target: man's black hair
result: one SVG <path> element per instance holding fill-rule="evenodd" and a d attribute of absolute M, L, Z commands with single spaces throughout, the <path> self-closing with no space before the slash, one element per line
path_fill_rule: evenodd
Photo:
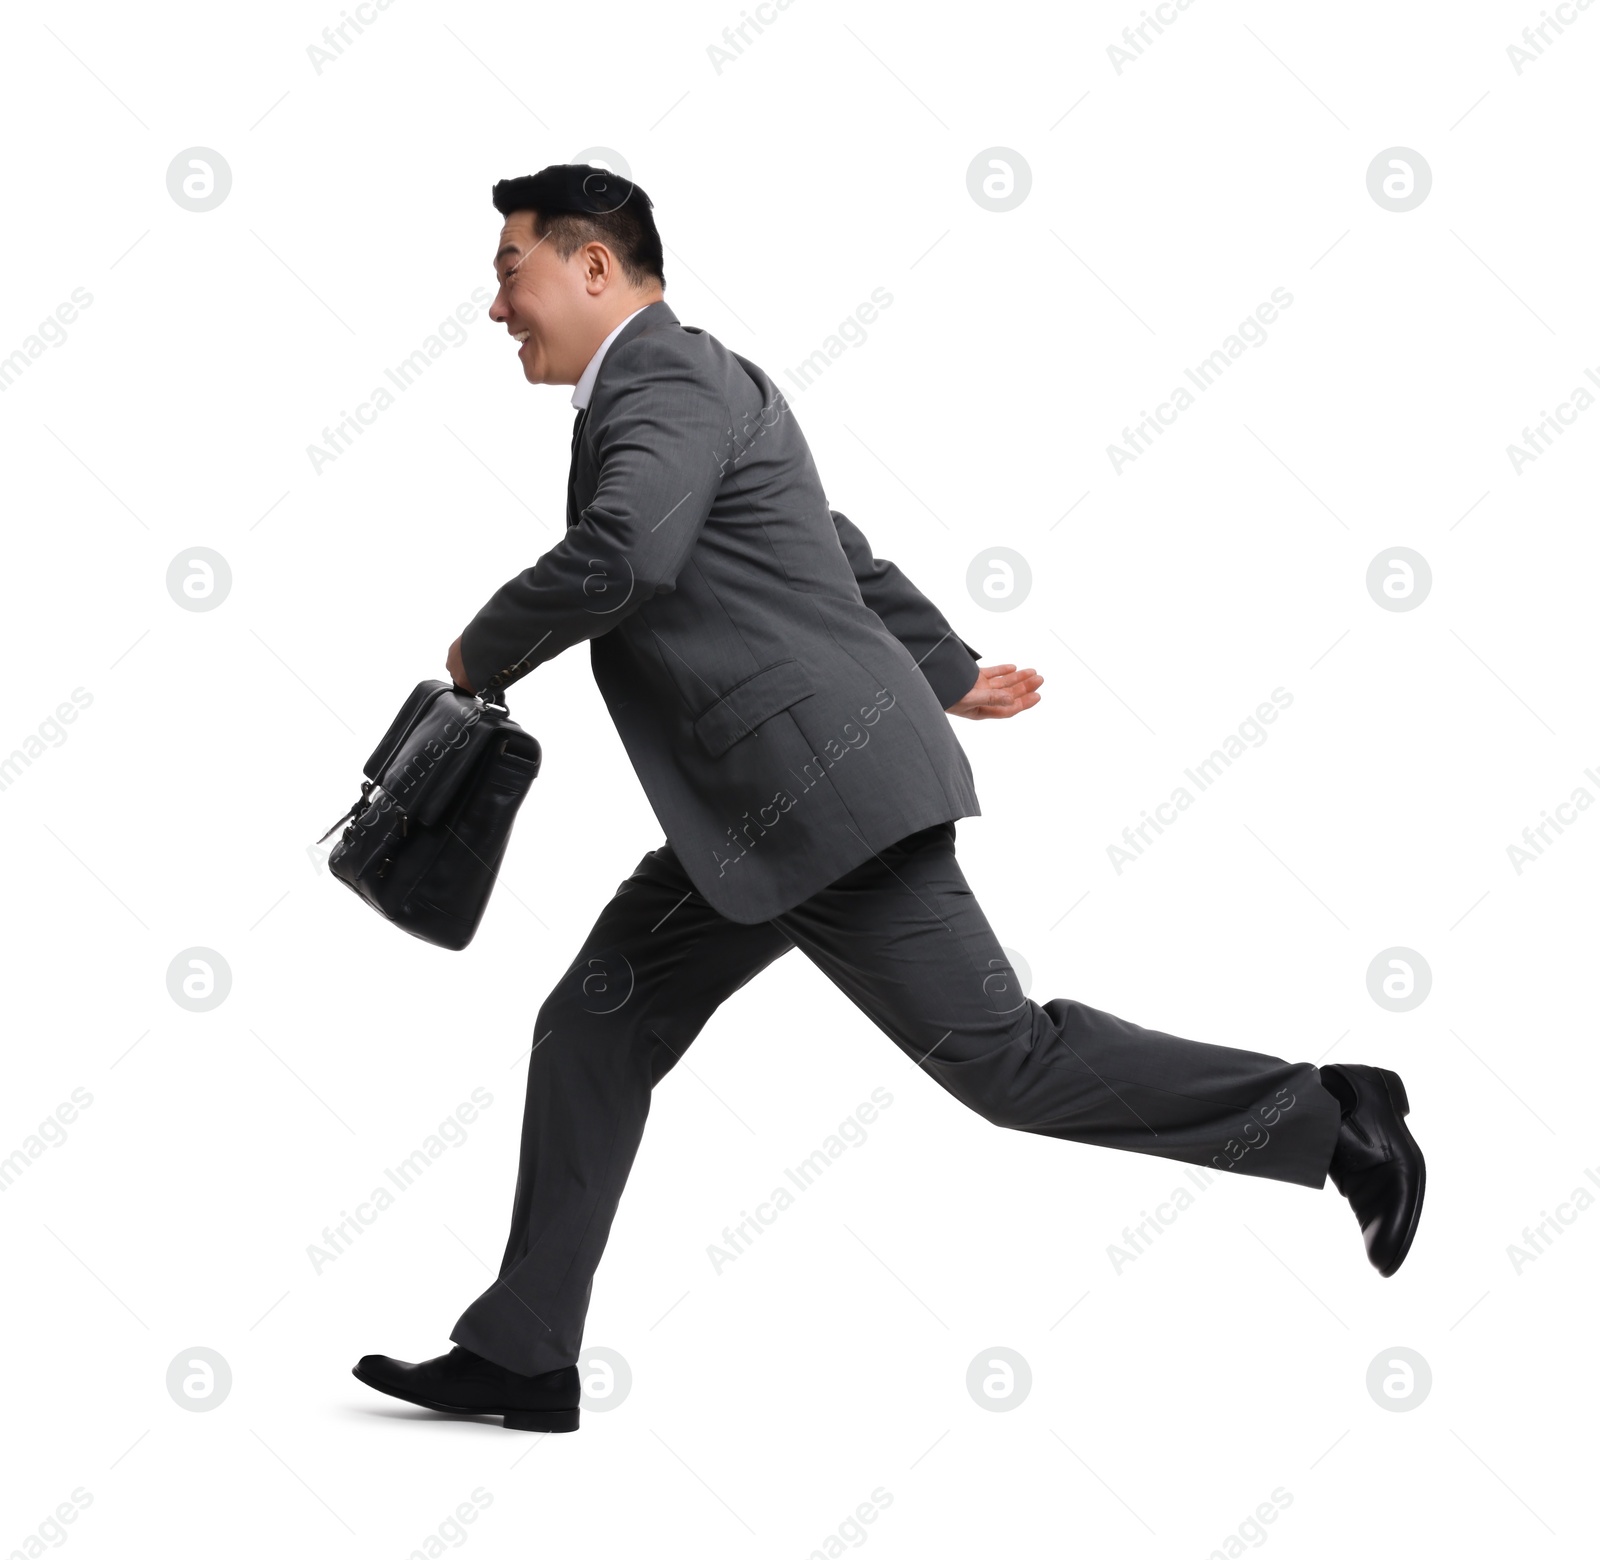
<path fill-rule="evenodd" d="M 589 165 L 556 165 L 537 174 L 498 182 L 492 189 L 493 206 L 504 217 L 525 209 L 533 214 L 534 238 L 547 239 L 562 260 L 569 259 L 582 244 L 601 241 L 614 254 L 626 280 L 633 286 L 665 285 L 663 250 L 652 212 L 652 202 L 640 186 L 607 170 Z"/>

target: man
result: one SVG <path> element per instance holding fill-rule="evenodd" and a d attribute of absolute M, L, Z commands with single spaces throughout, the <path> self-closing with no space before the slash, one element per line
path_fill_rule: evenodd
<path fill-rule="evenodd" d="M 1409 1108 L 1399 1077 L 1371 1066 L 1300 1064 L 1151 1031 L 1069 999 L 1026 999 L 954 858 L 955 819 L 980 814 L 969 764 L 944 715 L 1004 720 L 1038 704 L 1042 676 L 1011 664 L 984 666 L 928 600 L 828 501 L 793 412 L 765 372 L 670 310 L 651 202 L 636 184 L 589 165 L 560 165 L 493 187 L 501 229 L 491 318 L 508 328 L 527 382 L 576 387 L 566 537 L 494 594 L 450 648 L 446 669 L 463 690 L 495 690 L 586 639 L 597 684 L 667 838 L 623 882 L 541 1009 L 535 1028 L 510 1237 L 497 1281 L 456 1322 L 451 1353 L 417 1364 L 365 1355 L 353 1373 L 379 1390 L 443 1412 L 499 1415 L 510 1429 L 577 1429 L 578 1357 L 591 1283 L 658 1084 L 725 998 L 796 945 L 927 1074 L 995 1124 L 1320 1188 L 1330 1174 L 1360 1219 L 1370 1261 L 1388 1276 L 1404 1261 L 1421 1211 L 1425 1163 L 1403 1120 Z"/>

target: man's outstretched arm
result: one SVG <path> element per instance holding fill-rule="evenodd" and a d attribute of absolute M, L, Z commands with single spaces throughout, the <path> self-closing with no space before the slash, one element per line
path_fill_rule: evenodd
<path fill-rule="evenodd" d="M 950 709 L 974 688 L 979 675 L 976 663 L 980 653 L 961 640 L 947 620 L 892 561 L 875 558 L 866 537 L 845 515 L 829 510 L 840 540 L 865 602 L 912 655 L 939 700 L 941 709 Z"/>
<path fill-rule="evenodd" d="M 592 410 L 599 467 L 597 490 L 576 524 L 532 566 L 504 584 L 478 612 L 451 650 L 446 665 L 458 685 L 477 692 L 497 677 L 515 680 L 572 645 L 605 634 L 655 595 L 672 590 L 708 516 L 724 470 L 729 437 L 727 408 L 711 389 L 688 372 L 682 357 L 656 338 L 641 337 L 629 345 L 631 376 Z"/>
<path fill-rule="evenodd" d="M 892 561 L 875 558 L 863 533 L 840 512 L 829 510 L 864 601 L 914 657 L 946 713 L 973 719 L 1008 718 L 1038 703 L 1043 677 L 1032 668 L 1018 668 L 1013 662 L 976 668 L 979 652 L 961 640 L 943 616 Z"/>

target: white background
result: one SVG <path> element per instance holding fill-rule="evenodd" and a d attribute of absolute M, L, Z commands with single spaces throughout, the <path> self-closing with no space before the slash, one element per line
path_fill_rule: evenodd
<path fill-rule="evenodd" d="M 1598 1210 L 1517 1271 L 1506 1248 L 1600 1169 L 1591 986 L 1599 819 L 1590 809 L 1518 874 L 1506 849 L 1600 767 L 1592 678 L 1596 409 L 1517 474 L 1506 447 L 1600 368 L 1594 299 L 1593 92 L 1600 10 L 1583 12 L 1519 75 L 1506 56 L 1536 5 L 1286 8 L 1198 0 L 1118 74 L 1107 55 L 1138 5 L 988 6 L 959 21 L 922 7 L 797 0 L 719 71 L 708 54 L 739 5 L 531 7 L 396 1 L 318 73 L 307 54 L 339 6 L 12 6 L 3 23 L 7 222 L 0 356 L 81 286 L 94 301 L 0 396 L 8 555 L 0 753 L 50 733 L 1 793 L 9 970 L 0 1156 L 80 1087 L 93 1101 L 2 1193 L 8 1370 L 0 1551 L 61 1542 L 74 1554 L 406 1555 L 427 1545 L 496 1554 L 812 1554 L 1129 1554 L 1575 1554 L 1587 1529 Z M 1378 1062 L 1403 1073 L 1430 1176 L 1420 1235 L 1402 1272 L 1380 1280 L 1336 1191 L 1223 1181 L 1118 1273 L 1106 1248 L 1183 1181 L 1178 1164 L 996 1130 L 955 1103 L 793 952 L 728 1002 L 662 1088 L 595 1287 L 587 1340 L 627 1359 L 632 1392 L 573 1436 L 534 1437 L 408 1410 L 349 1377 L 361 1353 L 430 1357 L 498 1264 L 513 1189 L 526 1053 L 537 1008 L 608 896 L 661 836 L 577 648 L 512 689 L 511 709 L 546 751 L 482 931 L 460 954 L 414 942 L 360 905 L 306 849 L 349 801 L 377 735 L 485 599 L 561 534 L 570 392 L 526 386 L 503 331 L 484 318 L 320 475 L 306 450 L 492 275 L 494 181 L 612 147 L 655 201 L 674 312 L 760 363 L 788 390 L 829 495 L 985 655 L 1043 671 L 1042 703 L 1011 722 L 958 723 L 985 812 L 958 825 L 961 864 L 1037 1000 L 1070 995 L 1150 1027 L 1301 1059 Z M 867 1138 L 720 1276 L 705 1249 L 880 1085 L 894 1095 Z M 306 1250 L 479 1086 L 494 1104 L 353 1249 L 315 1273 Z M 1256 346 L 1120 476 L 1106 451 L 1279 286 L 1294 300 Z M 1294 699 L 1267 736 L 1121 874 L 1106 851 L 1279 686 Z M 169 1361 L 200 1346 L 229 1362 L 232 1392 L 211 1412 L 182 1412 L 164 1387 Z M 1427 559 L 1434 584 L 1414 611 L 1383 611 L 1365 587 L 1369 562 L 1398 545 Z M 215 611 L 181 611 L 165 586 L 169 563 L 200 546 L 228 560 L 233 587 Z M 1428 1361 L 1433 1389 L 1412 1412 L 1385 1412 L 1366 1390 L 1368 1363 L 1398 1346 Z M 968 1362 L 1000 1345 L 1030 1362 L 1027 1400 L 987 1413 L 966 1392 Z M 1401 1014 L 1368 995 L 1368 964 L 1395 945 L 1426 958 L 1432 993 Z M 168 196 L 168 164 L 197 145 L 230 165 L 228 199 L 200 214 Z M 197 945 L 223 955 L 232 991 L 202 1014 L 168 996 L 167 966 Z M 1029 561 L 1031 594 L 1002 614 L 967 592 L 968 564 L 998 546 Z M 786 376 L 879 286 L 893 305 L 809 390 Z M 968 195 L 968 165 L 998 145 L 1032 169 L 1028 199 L 998 214 Z M 1368 164 L 1396 146 L 1432 167 L 1429 198 L 1399 214 L 1368 194 Z M 436 1535 L 475 1488 L 492 1498 L 473 1525 Z M 876 1488 L 892 1497 L 872 1526 L 838 1532 Z M 1239 1530 L 1275 1489 L 1293 1497 L 1270 1526 Z M 93 1500 L 67 1528 L 46 1521 L 76 1487 Z M 47 724 L 76 688 L 90 700 L 70 727 Z"/>

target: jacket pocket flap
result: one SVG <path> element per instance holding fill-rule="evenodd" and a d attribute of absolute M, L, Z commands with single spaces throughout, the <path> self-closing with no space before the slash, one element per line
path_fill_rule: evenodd
<path fill-rule="evenodd" d="M 717 702 L 694 721 L 694 731 L 701 743 L 713 757 L 719 756 L 763 721 L 785 709 L 814 691 L 810 675 L 798 660 L 790 658 L 776 662 L 752 674 L 725 692 Z"/>

